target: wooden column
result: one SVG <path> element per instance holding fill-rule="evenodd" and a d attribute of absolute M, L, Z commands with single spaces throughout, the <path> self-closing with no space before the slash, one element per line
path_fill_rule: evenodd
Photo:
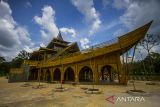
<path fill-rule="evenodd" d="M 78 65 L 76 63 L 75 68 L 75 82 L 78 83 L 79 83 L 79 76 L 78 69 Z"/>
<path fill-rule="evenodd" d="M 41 70 L 39 68 L 38 73 L 38 75 L 37 80 L 40 81 L 40 79 L 41 73 L 40 75 Z"/>
<path fill-rule="evenodd" d="M 34 70 L 33 75 L 33 80 L 37 80 L 36 75 L 37 70 L 36 73 Z"/>
<path fill-rule="evenodd" d="M 96 61 L 94 61 L 94 70 L 95 74 L 94 72 L 94 78 L 95 84 L 99 84 L 99 79 L 98 66 L 96 63 Z"/>
<path fill-rule="evenodd" d="M 61 72 L 61 81 L 64 80 L 64 72 Z"/>
<path fill-rule="evenodd" d="M 43 70 L 44 74 L 43 77 L 43 81 L 46 81 L 47 77 L 46 76 L 46 69 Z"/>
<path fill-rule="evenodd" d="M 53 80 L 53 68 L 48 69 L 50 70 L 51 80 L 52 82 Z"/>
<path fill-rule="evenodd" d="M 125 84 L 125 76 L 124 78 L 125 74 L 123 69 L 122 71 L 122 65 L 120 61 L 120 55 L 117 55 L 117 68 L 119 75 L 119 83 L 121 84 Z"/>

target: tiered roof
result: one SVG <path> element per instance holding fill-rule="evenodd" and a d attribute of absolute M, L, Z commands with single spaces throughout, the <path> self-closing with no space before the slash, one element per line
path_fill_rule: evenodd
<path fill-rule="evenodd" d="M 60 30 L 57 37 L 58 38 L 53 38 L 51 41 L 47 46 L 48 47 L 40 47 L 39 50 L 33 52 L 30 58 L 31 59 L 39 59 L 36 57 L 39 57 L 39 55 L 47 54 L 51 54 L 55 57 L 56 56 L 58 56 L 67 52 L 67 53 L 71 53 L 74 52 L 79 51 L 79 48 L 76 42 L 69 45 L 70 42 L 64 41 L 62 37 Z M 56 49 L 56 47 L 61 48 L 60 50 Z"/>
<path fill-rule="evenodd" d="M 64 41 L 62 37 L 60 30 L 57 37 L 58 38 L 53 38 L 51 42 L 47 45 L 47 48 L 54 48 L 55 45 L 57 45 L 61 47 L 67 47 L 67 45 L 71 42 Z"/>

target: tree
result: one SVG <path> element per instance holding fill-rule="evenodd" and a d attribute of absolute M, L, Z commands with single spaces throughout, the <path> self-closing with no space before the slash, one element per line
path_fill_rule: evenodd
<path fill-rule="evenodd" d="M 26 60 L 24 59 L 29 59 L 31 55 L 31 54 L 24 50 L 20 51 L 20 52 L 16 58 L 20 58 Z"/>
<path fill-rule="evenodd" d="M 130 75 L 134 75 L 132 76 L 137 75 L 142 75 L 147 77 L 147 79 L 150 72 L 148 72 L 150 68 L 150 66 L 152 66 L 153 70 L 152 75 L 155 74 L 153 75 L 157 74 L 156 75 L 158 74 L 159 76 L 160 72 L 160 55 L 159 53 L 151 52 L 151 53 L 144 58 L 144 59 L 134 62 L 132 62 L 128 63 L 128 66 L 130 66 Z M 150 65 L 150 59 L 152 60 L 153 64 L 153 65 Z M 144 66 L 145 64 L 145 69 L 143 68 Z"/>
<path fill-rule="evenodd" d="M 159 38 L 159 36 L 158 35 L 148 34 L 147 34 L 144 39 L 140 42 L 140 46 L 145 50 L 146 50 L 148 56 L 150 53 L 151 53 L 153 48 L 159 45 L 160 45 Z M 148 66 L 150 71 L 150 73 L 152 73 L 153 67 L 153 63 L 151 58 L 149 56 L 149 65 L 151 66 Z"/>
<path fill-rule="evenodd" d="M 2 63 L 6 61 L 4 57 L 0 56 L 0 63 Z"/>
<path fill-rule="evenodd" d="M 140 46 L 142 46 L 148 53 L 149 54 L 151 52 L 152 48 L 159 45 L 160 43 L 159 44 L 159 39 L 158 35 L 148 34 L 147 34 L 144 39 L 140 42 Z"/>
<path fill-rule="evenodd" d="M 0 56 L 0 76 L 3 76 L 6 75 L 9 71 L 10 66 L 9 68 L 10 64 L 7 62 L 6 61 L 4 57 Z"/>
<path fill-rule="evenodd" d="M 31 54 L 24 50 L 23 50 L 19 52 L 18 56 L 13 59 L 12 60 L 12 67 L 15 68 L 20 67 L 24 60 L 29 59 L 31 55 Z"/>
<path fill-rule="evenodd" d="M 154 72 L 152 73 L 157 74 L 159 74 L 160 72 L 160 54 L 159 53 L 151 52 L 144 60 L 145 64 L 148 65 L 149 65 L 150 58 L 152 61 L 152 65 L 153 63 L 152 67 Z M 150 64 L 150 66 L 151 66 L 151 65 Z"/>
<path fill-rule="evenodd" d="M 25 51 L 25 50 L 21 50 L 23 51 L 20 51 L 18 55 L 16 55 L 18 56 L 11 60 L 13 61 L 10 62 L 6 62 L 5 58 L 1 56 L 0 57 L 0 75 L 4 76 L 5 75 L 8 73 L 9 73 L 10 68 L 15 68 L 20 67 L 25 59 L 29 59 L 31 55 L 31 54 Z"/>

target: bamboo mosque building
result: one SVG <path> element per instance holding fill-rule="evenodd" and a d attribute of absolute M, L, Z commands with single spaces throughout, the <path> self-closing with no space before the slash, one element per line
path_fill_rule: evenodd
<path fill-rule="evenodd" d="M 10 70 L 10 81 L 29 80 L 37 80 L 51 82 L 58 81 L 62 81 L 65 83 L 75 82 L 76 83 L 89 83 L 94 81 L 94 83 L 99 84 L 103 84 L 112 83 L 116 82 L 120 84 L 126 84 L 127 82 L 127 71 L 123 65 L 124 65 L 124 58 L 122 62 L 120 59 L 120 55 L 121 56 L 133 47 L 136 46 L 137 43 L 144 38 L 152 22 L 149 22 L 149 23 L 130 32 L 110 41 L 105 42 L 91 47 L 88 49 L 80 51 L 80 50 L 76 42 L 71 43 L 64 40 L 62 37 L 61 33 L 58 34 L 57 38 L 53 38 L 50 42 L 46 47 L 40 47 L 39 50 L 33 52 L 29 60 L 25 60 L 22 67 L 21 68 L 13 69 Z"/>

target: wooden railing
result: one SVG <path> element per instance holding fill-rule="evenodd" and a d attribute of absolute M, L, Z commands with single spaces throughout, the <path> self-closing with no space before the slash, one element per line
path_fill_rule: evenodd
<path fill-rule="evenodd" d="M 99 48 L 103 48 L 104 47 L 109 46 L 118 42 L 118 38 L 114 38 L 114 39 L 108 41 L 98 44 L 92 46 L 83 50 L 77 52 L 71 53 L 68 54 L 63 56 L 59 56 L 55 57 L 54 61 L 57 60 L 61 59 L 62 58 L 67 58 L 79 55 L 83 53 L 89 52 L 90 51 L 95 50 Z"/>
<path fill-rule="evenodd" d="M 30 66 L 37 66 L 38 65 L 38 61 L 26 60 L 25 59 L 24 64 L 26 64 Z"/>

